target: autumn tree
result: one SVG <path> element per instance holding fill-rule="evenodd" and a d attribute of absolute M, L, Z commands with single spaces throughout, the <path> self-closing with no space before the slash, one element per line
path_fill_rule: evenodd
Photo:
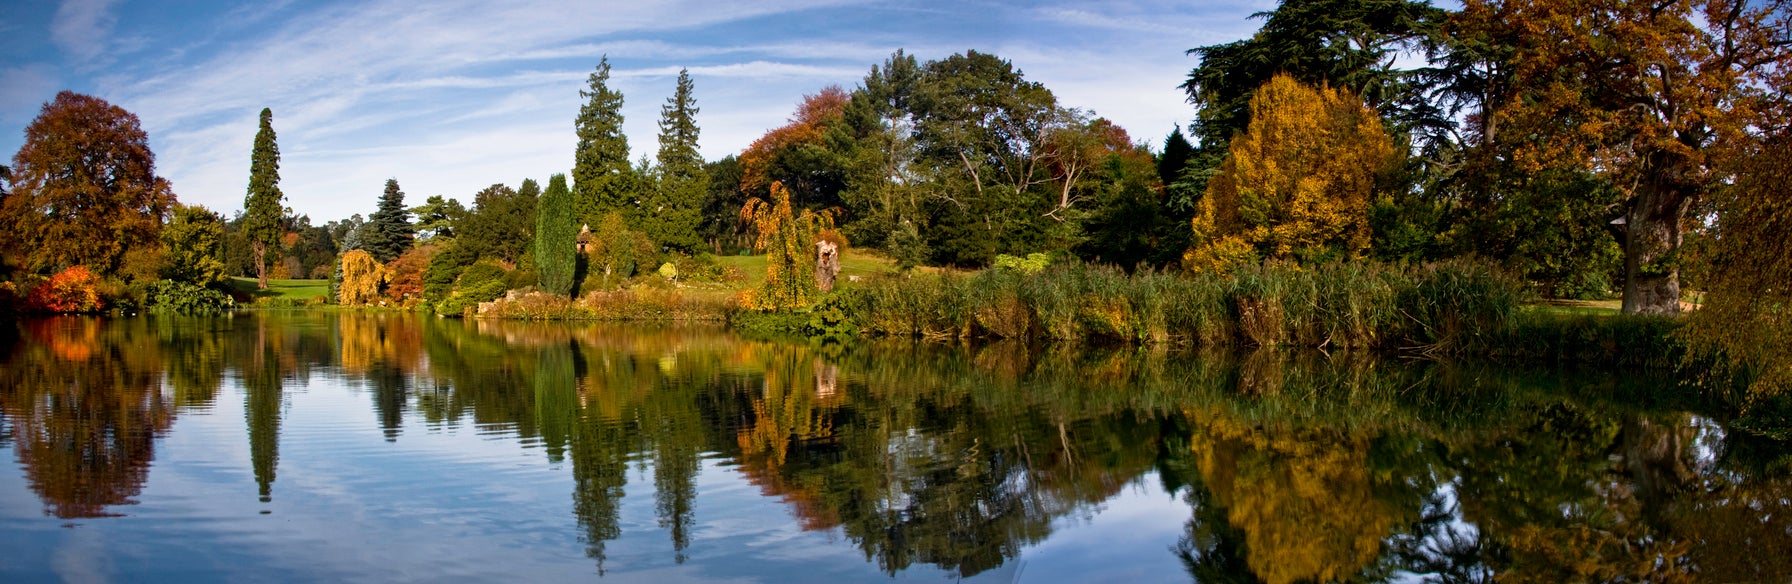
<path fill-rule="evenodd" d="M 839 192 L 844 186 L 843 166 L 836 160 L 837 156 L 827 142 L 829 129 L 842 122 L 845 108 L 851 98 L 845 91 L 837 86 L 829 86 L 815 94 L 804 96 L 795 113 L 784 126 L 772 129 L 749 145 L 740 155 L 740 190 L 750 196 L 769 197 L 769 185 L 774 182 L 782 183 L 791 193 L 793 205 L 799 208 L 823 209 L 840 205 Z"/>
<path fill-rule="evenodd" d="M 1256 91 L 1251 101 L 1251 122 L 1246 131 L 1233 139 L 1220 172 L 1210 181 L 1198 215 L 1194 218 L 1192 246 L 1184 258 L 1185 267 L 1196 270 L 1222 270 L 1263 259 L 1296 260 L 1358 255 L 1369 246 L 1369 233 L 1366 212 L 1377 174 L 1395 153 L 1378 117 L 1349 92 L 1327 87 L 1312 88 L 1281 74 Z"/>
<path fill-rule="evenodd" d="M 222 258 L 222 241 L 224 233 L 224 221 L 222 217 L 202 206 L 175 204 L 168 224 L 164 226 L 160 234 L 164 261 L 160 274 L 162 278 L 203 286 L 212 286 L 224 282 L 227 276 Z"/>
<path fill-rule="evenodd" d="M 244 204 L 245 212 L 241 229 L 252 247 L 259 288 L 265 290 L 268 286 L 268 253 L 270 246 L 278 246 L 285 231 L 282 227 L 282 219 L 286 211 L 284 205 L 285 198 L 278 185 L 280 157 L 275 132 L 271 126 L 271 109 L 265 107 L 260 113 L 260 127 L 255 139 L 251 158 L 250 177 Z"/>
<path fill-rule="evenodd" d="M 771 310 L 806 306 L 818 300 L 819 291 L 815 276 L 816 253 L 815 244 L 817 231 L 831 226 L 831 220 L 825 215 L 806 210 L 793 212 L 789 191 L 779 183 L 773 183 L 769 189 L 773 200 L 751 199 L 741 210 L 742 221 L 756 233 L 755 249 L 767 253 L 767 276 L 759 290 L 749 291 L 743 302 L 748 308 Z"/>
<path fill-rule="evenodd" d="M 414 229 L 409 219 L 410 211 L 404 204 L 404 195 L 395 179 L 388 179 L 377 210 L 369 216 L 362 245 L 380 263 L 390 262 L 409 249 L 413 244 Z"/>
<path fill-rule="evenodd" d="M 633 220 L 642 183 L 631 166 L 628 142 L 623 127 L 624 119 L 621 110 L 625 99 L 620 92 L 608 87 L 612 67 L 604 56 L 587 80 L 587 89 L 580 90 L 580 96 L 587 99 L 575 121 L 577 140 L 572 180 L 577 222 L 584 224 L 594 224 L 606 213 L 617 210 Z"/>
<path fill-rule="evenodd" d="M 136 115 L 96 97 L 64 91 L 47 103 L 25 131 L 25 142 L 12 160 L 12 192 L 0 202 L 0 250 L 20 258 L 25 267 L 42 272 L 82 264 L 105 275 L 116 271 L 129 250 L 155 247 L 165 214 L 176 199 L 168 182 L 154 174 L 154 156 Z"/>
<path fill-rule="evenodd" d="M 564 174 L 554 174 L 550 179 L 549 186 L 540 198 L 535 231 L 534 252 L 540 287 L 550 294 L 565 296 L 572 293 L 577 262 L 576 238 L 578 234 L 578 226 L 575 222 L 572 197 Z"/>
<path fill-rule="evenodd" d="M 1523 171 L 1565 165 L 1606 175 L 1624 195 L 1610 221 L 1624 249 L 1624 313 L 1678 313 L 1680 249 L 1689 210 L 1728 180 L 1716 154 L 1749 139 L 1750 123 L 1784 107 L 1779 77 L 1792 63 L 1792 12 L 1784 1 L 1698 0 L 1641 3 L 1612 0 L 1470 0 L 1463 5 L 1462 33 L 1508 39 L 1511 95 L 1490 112 L 1500 140 L 1512 146 L 1508 163 Z"/>
<path fill-rule="evenodd" d="M 1780 138 L 1759 151 L 1735 158 L 1736 183 L 1716 190 L 1717 226 L 1716 249 L 1706 287 L 1706 302 L 1694 315 L 1685 334 L 1693 351 L 1689 359 L 1702 368 L 1718 364 L 1717 374 L 1740 376 L 1748 381 L 1751 401 L 1782 394 L 1792 387 L 1792 304 L 1792 202 L 1792 141 Z"/>
<path fill-rule="evenodd" d="M 342 280 L 339 293 L 339 303 L 350 306 L 368 304 L 378 299 L 381 286 L 384 282 L 384 267 L 366 250 L 356 249 L 343 254 L 341 262 Z"/>
<path fill-rule="evenodd" d="M 672 248 L 684 250 L 696 249 L 702 242 L 697 238 L 697 230 L 708 189 L 708 179 L 698 147 L 700 130 L 694 119 L 698 111 L 693 92 L 693 83 L 687 71 L 681 69 L 674 93 L 661 108 L 659 149 L 656 159 L 656 187 L 640 207 L 638 224 L 655 241 Z"/>

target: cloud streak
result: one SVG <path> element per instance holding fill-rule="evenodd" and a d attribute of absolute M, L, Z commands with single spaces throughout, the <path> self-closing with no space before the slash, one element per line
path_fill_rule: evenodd
<path fill-rule="evenodd" d="M 50 24 L 51 39 L 56 46 L 76 60 L 82 62 L 93 61 L 104 52 L 117 19 L 111 8 L 116 0 L 62 0 Z"/>

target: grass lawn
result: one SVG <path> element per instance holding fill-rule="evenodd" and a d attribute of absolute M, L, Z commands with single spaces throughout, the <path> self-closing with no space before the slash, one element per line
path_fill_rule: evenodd
<path fill-rule="evenodd" d="M 269 299 L 283 301 L 302 302 L 320 296 L 329 296 L 329 281 L 325 279 L 270 279 L 268 290 L 258 290 L 258 282 L 255 278 L 232 277 L 228 283 L 232 289 L 251 296 L 258 302 Z"/>
<path fill-rule="evenodd" d="M 894 260 L 860 250 L 849 248 L 841 256 L 841 272 L 836 282 L 842 285 L 849 281 L 851 276 L 867 277 L 892 271 L 896 265 Z M 733 286 L 736 290 L 757 289 L 764 283 L 767 262 L 764 254 L 758 254 L 747 256 L 716 256 L 717 264 L 736 267 L 741 270 L 745 279 Z"/>

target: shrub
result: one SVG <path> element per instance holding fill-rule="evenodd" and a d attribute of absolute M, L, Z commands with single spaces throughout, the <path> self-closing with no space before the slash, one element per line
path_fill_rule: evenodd
<path fill-rule="evenodd" d="M 411 248 L 396 258 L 386 266 L 386 280 L 385 293 L 388 298 L 400 304 L 410 301 L 424 298 L 425 280 L 425 272 L 442 247 L 435 245 L 425 245 Z"/>
<path fill-rule="evenodd" d="M 435 308 L 437 315 L 456 317 L 466 316 L 470 310 L 476 309 L 478 304 L 495 300 L 503 296 L 506 290 L 501 270 L 499 270 L 496 277 L 470 282 L 463 275 L 463 284 L 457 292 L 437 304 Z M 470 268 L 466 271 L 471 274 L 474 270 Z"/>
<path fill-rule="evenodd" d="M 145 294 L 144 304 L 149 312 L 168 314 L 218 314 L 229 309 L 235 305 L 230 296 L 221 291 L 185 282 L 164 279 L 150 283 Z"/>
<path fill-rule="evenodd" d="M 83 265 L 77 265 L 56 274 L 30 290 L 25 301 L 28 310 L 55 313 L 93 313 L 105 308 L 99 293 L 100 279 Z"/>
<path fill-rule="evenodd" d="M 340 303 L 344 305 L 363 305 L 374 301 L 378 297 L 381 284 L 383 284 L 385 275 L 383 266 L 364 250 L 357 249 L 344 253 L 341 260 L 342 281 L 340 285 Z"/>

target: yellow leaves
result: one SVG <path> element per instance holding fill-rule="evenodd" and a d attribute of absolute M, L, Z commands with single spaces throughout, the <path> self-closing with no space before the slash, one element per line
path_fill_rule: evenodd
<path fill-rule="evenodd" d="M 1357 255 L 1369 246 L 1367 211 L 1376 176 L 1394 158 L 1395 150 L 1377 115 L 1346 91 L 1305 86 L 1280 74 L 1258 90 L 1251 102 L 1251 125 L 1232 140 L 1228 157 L 1210 183 L 1193 226 L 1195 235 L 1191 249 L 1185 255 L 1185 268 L 1196 271 L 1225 270 L 1261 259 L 1295 259 L 1304 253 L 1336 248 Z"/>
<path fill-rule="evenodd" d="M 793 215 L 789 191 L 779 182 L 773 182 L 770 187 L 772 203 L 756 198 L 749 200 L 741 209 L 741 218 L 756 233 L 755 248 L 767 252 L 767 278 L 760 289 L 741 295 L 742 306 L 753 309 L 772 310 L 810 305 L 818 298 L 815 270 L 816 258 L 815 243 L 818 232 L 832 227 L 831 218 L 805 210 L 799 215 Z"/>
<path fill-rule="evenodd" d="M 340 287 L 339 302 L 344 305 L 361 305 L 371 303 L 378 298 L 381 286 L 385 279 L 385 271 L 382 265 L 364 250 L 356 249 L 342 255 L 342 282 Z"/>

